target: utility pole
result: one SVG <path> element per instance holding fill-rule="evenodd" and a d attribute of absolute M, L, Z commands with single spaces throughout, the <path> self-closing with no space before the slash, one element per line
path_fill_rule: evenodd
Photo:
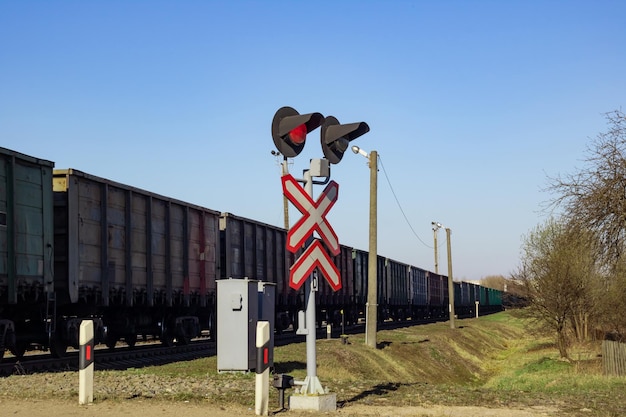
<path fill-rule="evenodd" d="M 434 234 L 433 233 L 434 239 L 434 263 L 435 273 L 439 275 L 438 252 L 438 230 L 443 226 L 438 222 L 433 221 L 431 223 L 433 227 L 432 229 Z"/>
<path fill-rule="evenodd" d="M 451 229 L 446 227 L 447 244 L 448 264 L 448 280 L 449 302 L 450 324 L 450 328 L 453 329 L 455 328 L 455 324 L 454 293 L 452 266 L 451 243 L 450 239 L 451 235 Z"/>
<path fill-rule="evenodd" d="M 370 169 L 370 199 L 369 222 L 369 243 L 367 292 L 366 313 L 366 322 L 365 343 L 368 347 L 377 348 L 377 310 L 378 306 L 377 301 L 377 205 L 377 186 L 378 158 L 377 151 L 371 151 L 369 154 L 365 151 L 357 146 L 352 146 L 352 151 L 356 154 L 360 154 L 368 159 L 368 165 Z"/>
<path fill-rule="evenodd" d="M 377 348 L 377 281 L 377 151 L 374 150 L 369 153 L 370 181 L 369 246 L 368 271 L 368 288 L 366 320 L 366 344 L 370 347 Z"/>

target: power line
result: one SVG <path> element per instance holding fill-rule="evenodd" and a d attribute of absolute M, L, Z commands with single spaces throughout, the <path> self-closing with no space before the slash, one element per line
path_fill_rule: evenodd
<path fill-rule="evenodd" d="M 404 218 L 410 229 L 414 235 L 422 244 L 428 248 L 433 249 L 433 247 L 424 242 L 415 231 L 408 219 L 398 199 L 388 176 L 385 170 L 380 154 L 378 156 L 379 162 L 385 177 L 393 195 L 396 202 Z"/>

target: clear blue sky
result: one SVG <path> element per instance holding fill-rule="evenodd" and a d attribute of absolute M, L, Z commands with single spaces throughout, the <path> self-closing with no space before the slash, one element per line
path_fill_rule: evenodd
<path fill-rule="evenodd" d="M 428 269 L 434 269 L 432 220 L 452 228 L 453 277 L 472 281 L 488 275 L 508 275 L 518 266 L 522 236 L 545 219 L 540 204 L 551 197 L 543 191 L 548 177 L 580 168 L 588 140 L 607 128 L 603 114 L 626 105 L 626 1 L 105 1 L 0 1 L 0 146 L 56 162 L 56 168 L 73 168 L 217 210 L 226 211 L 279 226 L 283 224 L 280 167 L 272 155 L 271 120 L 277 109 L 288 104 L 303 113 L 317 111 L 345 122 L 367 121 L 372 131 L 354 142 L 366 150 L 378 150 L 384 167 L 379 174 L 379 254 Z M 332 178 L 340 184 L 339 199 L 328 217 L 342 243 L 365 250 L 368 244 L 369 172 L 363 157 L 349 153 L 332 170 Z M 298 177 L 310 159 L 322 156 L 317 130 L 289 169 Z M 447 272 L 445 233 L 439 232 L 440 266 Z M 294 223 L 297 210 L 290 208 Z"/>

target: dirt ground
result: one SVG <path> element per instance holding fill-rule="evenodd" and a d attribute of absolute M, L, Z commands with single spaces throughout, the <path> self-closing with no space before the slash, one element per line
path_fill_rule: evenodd
<path fill-rule="evenodd" d="M 111 401 L 95 402 L 89 405 L 78 405 L 78 399 L 74 402 L 55 400 L 27 400 L 1 399 L 0 404 L 0 416 L 29 417 L 131 417 L 138 416 L 161 417 L 171 416 L 186 417 L 216 417 L 255 416 L 255 410 L 246 408 L 228 408 L 218 407 L 207 403 L 185 402 L 171 402 L 139 400 Z M 543 408 L 535 408 L 523 410 L 495 409 L 480 407 L 444 407 L 440 406 L 424 407 L 394 407 L 359 405 L 349 405 L 334 412 L 322 413 L 316 413 L 305 411 L 286 411 L 275 415 L 289 417 L 304 417 L 316 414 L 341 417 L 345 416 L 384 417 L 406 417 L 410 416 L 433 417 L 534 417 L 555 415 L 555 411 Z"/>

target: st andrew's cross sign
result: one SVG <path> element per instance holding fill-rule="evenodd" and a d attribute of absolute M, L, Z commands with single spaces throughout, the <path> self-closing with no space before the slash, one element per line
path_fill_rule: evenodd
<path fill-rule="evenodd" d="M 287 236 L 287 249 L 293 253 L 299 250 L 316 231 L 332 253 L 332 255 L 340 254 L 340 246 L 336 234 L 325 217 L 337 200 L 339 186 L 334 180 L 329 183 L 315 202 L 296 180 L 288 173 L 281 178 L 284 194 L 296 207 L 304 215 L 294 226 L 289 229 Z M 341 279 L 339 271 L 327 252 L 319 241 L 314 241 L 296 261 L 290 271 L 290 287 L 297 291 L 315 268 L 319 268 L 335 292 L 341 288 Z"/>

